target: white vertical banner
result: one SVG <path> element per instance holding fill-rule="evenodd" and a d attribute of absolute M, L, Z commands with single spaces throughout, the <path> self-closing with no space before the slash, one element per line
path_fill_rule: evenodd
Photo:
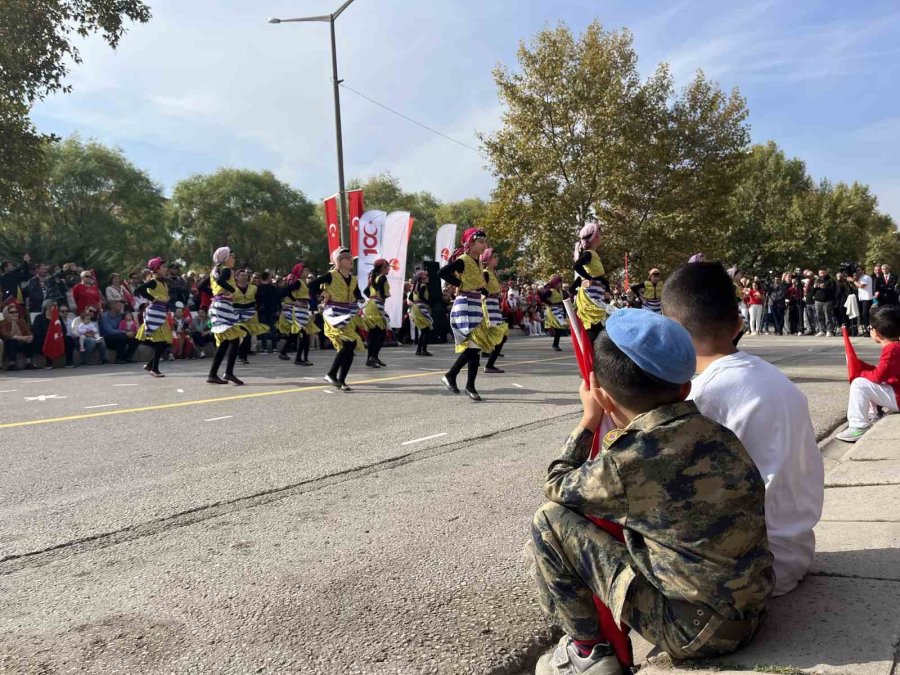
<path fill-rule="evenodd" d="M 457 228 L 457 224 L 444 224 L 438 230 L 436 236 L 435 255 L 434 260 L 438 262 L 440 267 L 445 266 L 449 261 L 450 256 L 455 249 L 456 234 Z"/>
<path fill-rule="evenodd" d="M 358 237 L 358 247 L 357 274 L 359 287 L 362 293 L 365 288 L 369 274 L 375 261 L 380 257 L 383 246 L 383 236 L 386 212 L 378 210 L 371 210 L 363 213 L 359 220 Z"/>
<path fill-rule="evenodd" d="M 385 304 L 385 309 L 390 318 L 391 328 L 401 328 L 403 315 L 403 297 L 406 272 L 406 264 L 408 244 L 413 222 L 409 212 L 401 211 L 396 211 L 388 214 L 384 221 L 382 257 L 390 263 L 388 278 L 391 294 Z"/>

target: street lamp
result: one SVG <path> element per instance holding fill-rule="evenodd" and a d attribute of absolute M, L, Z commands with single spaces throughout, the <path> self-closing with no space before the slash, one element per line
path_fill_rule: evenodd
<path fill-rule="evenodd" d="M 340 233 L 342 246 L 348 246 L 349 240 L 349 234 L 347 228 L 347 222 L 345 200 L 345 184 L 343 162 L 342 131 L 341 123 L 339 85 L 343 81 L 338 79 L 335 34 L 335 21 L 347 8 L 355 0 L 347 0 L 336 11 L 329 15 L 315 16 L 288 19 L 270 18 L 267 23 L 274 24 L 297 22 L 327 22 L 330 26 L 331 49 L 332 61 L 337 150 L 339 189 L 338 201 L 339 205 Z"/>

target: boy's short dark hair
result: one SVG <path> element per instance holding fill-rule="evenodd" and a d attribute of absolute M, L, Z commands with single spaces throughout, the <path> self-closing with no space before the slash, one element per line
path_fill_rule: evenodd
<path fill-rule="evenodd" d="M 712 262 L 703 262 L 684 265 L 671 274 L 665 283 L 662 295 L 662 308 L 663 314 L 677 321 L 695 338 L 707 336 L 719 338 L 724 337 L 731 338 L 736 327 L 739 314 L 735 292 L 734 283 L 720 263 Z"/>
<path fill-rule="evenodd" d="M 653 376 L 642 369 L 623 352 L 613 341 L 605 331 L 597 337 L 594 347 L 594 373 L 599 384 L 619 403 L 633 412 L 646 412 L 660 406 L 678 402 L 683 399 L 680 394 L 682 385 L 670 383 Z"/>
<path fill-rule="evenodd" d="M 871 327 L 884 337 L 891 339 L 900 339 L 900 306 L 892 305 L 879 306 L 870 313 L 870 321 Z"/>

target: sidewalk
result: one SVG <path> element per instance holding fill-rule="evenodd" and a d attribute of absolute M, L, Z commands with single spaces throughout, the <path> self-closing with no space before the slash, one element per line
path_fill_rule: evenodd
<path fill-rule="evenodd" d="M 791 595 L 770 601 L 768 619 L 752 645 L 726 657 L 674 667 L 667 656 L 653 657 L 640 671 L 641 675 L 709 674 L 724 675 L 749 671 L 788 674 L 803 672 L 848 675 L 900 675 L 900 415 L 888 415 L 855 445 L 846 445 L 846 452 L 826 475 L 825 505 L 822 519 L 817 528 L 817 552 L 812 572 Z M 650 646 L 642 641 L 635 649 L 643 658 Z"/>

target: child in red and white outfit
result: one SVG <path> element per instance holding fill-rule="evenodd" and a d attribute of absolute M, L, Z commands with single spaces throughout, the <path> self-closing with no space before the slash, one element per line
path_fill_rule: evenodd
<path fill-rule="evenodd" d="M 873 340 L 882 346 L 882 352 L 878 365 L 863 364 L 863 371 L 851 382 L 847 415 L 849 424 L 847 429 L 836 437 L 842 441 L 855 442 L 867 432 L 877 415 L 876 406 L 895 412 L 900 408 L 900 306 L 885 305 L 872 312 L 870 320 L 872 329 L 870 334 Z"/>
<path fill-rule="evenodd" d="M 121 331 L 128 332 L 136 334 L 138 329 L 138 325 L 134 318 L 134 314 L 131 312 L 125 312 L 122 319 L 119 323 L 118 328 Z"/>

